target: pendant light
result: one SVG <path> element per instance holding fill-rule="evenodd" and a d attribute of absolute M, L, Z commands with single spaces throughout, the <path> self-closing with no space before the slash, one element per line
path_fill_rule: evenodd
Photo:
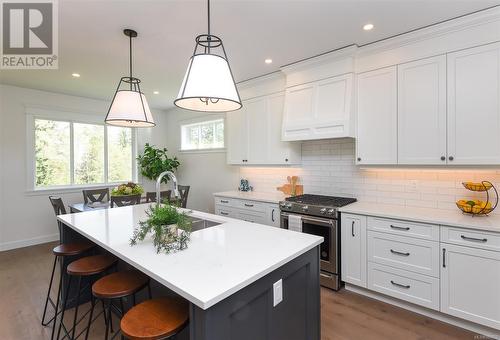
<path fill-rule="evenodd" d="M 177 107 L 196 111 L 211 112 L 215 113 L 232 111 L 240 109 L 242 106 L 241 102 L 222 41 L 219 37 L 211 34 L 210 27 L 210 0 L 207 0 L 208 14 L 208 32 L 197 36 L 194 52 L 189 62 L 186 73 L 177 98 L 174 102 Z"/>
<path fill-rule="evenodd" d="M 151 127 L 155 126 L 154 120 L 145 96 L 141 91 L 140 86 L 140 79 L 133 77 L 132 68 L 132 38 L 137 37 L 137 32 L 131 29 L 126 29 L 122 32 L 129 38 L 129 76 L 122 77 L 119 82 L 112 101 L 105 119 L 105 122 L 110 125 L 126 127 Z"/>

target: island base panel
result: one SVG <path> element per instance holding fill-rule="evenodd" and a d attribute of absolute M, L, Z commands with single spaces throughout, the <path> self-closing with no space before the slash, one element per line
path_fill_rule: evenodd
<path fill-rule="evenodd" d="M 320 340 L 320 295 L 319 272 L 319 249 L 316 247 L 286 264 L 206 310 L 191 304 L 190 317 L 190 340 Z M 281 278 L 283 283 L 283 301 L 273 308 L 273 284 Z"/>

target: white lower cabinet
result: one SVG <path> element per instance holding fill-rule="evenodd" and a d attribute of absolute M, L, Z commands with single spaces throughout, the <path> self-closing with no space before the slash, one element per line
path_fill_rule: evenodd
<path fill-rule="evenodd" d="M 220 216 L 229 217 L 255 223 L 263 224 L 276 227 L 280 227 L 280 212 L 278 204 L 274 203 L 269 203 L 243 199 L 230 198 L 219 196 L 214 196 L 215 206 L 215 214 Z"/>
<path fill-rule="evenodd" d="M 441 311 L 448 314 L 482 324 L 493 328 L 500 329 L 500 252 L 479 249 L 442 243 L 441 248 L 442 255 L 441 274 Z"/>
<path fill-rule="evenodd" d="M 500 233 L 432 224 L 353 214 L 341 214 L 341 277 L 344 282 L 421 306 L 498 330 L 500 330 Z"/>
<path fill-rule="evenodd" d="M 341 269 L 342 267 L 341 274 L 342 281 L 357 285 L 365 288 L 367 284 L 366 275 L 366 217 L 362 216 L 343 214 L 341 218 Z"/>

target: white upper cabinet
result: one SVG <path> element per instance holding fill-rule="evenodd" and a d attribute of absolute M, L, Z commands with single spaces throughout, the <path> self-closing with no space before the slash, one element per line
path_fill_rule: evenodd
<path fill-rule="evenodd" d="M 226 113 L 226 125 L 227 133 L 226 137 L 227 159 L 228 164 L 243 165 L 275 165 L 298 164 L 301 162 L 301 146 L 299 143 L 285 142 L 281 141 L 281 134 L 284 100 L 284 92 L 280 92 L 272 94 L 259 96 L 259 97 L 243 100 L 243 109 L 236 111 Z"/>
<path fill-rule="evenodd" d="M 398 65 L 398 164 L 446 164 L 447 157 L 446 138 L 446 55 L 434 57 Z"/>
<path fill-rule="evenodd" d="M 353 128 L 351 111 L 353 94 L 353 73 L 334 77 L 301 85 L 291 87 L 286 90 L 285 108 L 282 139 L 290 141 L 345 137 L 353 137 Z"/>
<path fill-rule="evenodd" d="M 377 70 L 363 73 L 357 75 L 357 164 L 397 164 L 397 66 L 393 66 Z"/>
<path fill-rule="evenodd" d="M 226 138 L 225 144 L 227 152 L 227 160 L 228 164 L 245 164 L 248 158 L 248 122 L 247 109 L 244 104 L 243 107 L 239 110 L 227 113 L 225 122 Z"/>
<path fill-rule="evenodd" d="M 500 164 L 500 43 L 495 43 L 448 54 L 448 164 Z"/>

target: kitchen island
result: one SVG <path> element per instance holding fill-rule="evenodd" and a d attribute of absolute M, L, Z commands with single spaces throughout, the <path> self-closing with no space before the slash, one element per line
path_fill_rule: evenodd
<path fill-rule="evenodd" d="M 91 241 L 128 264 L 143 272 L 162 285 L 190 302 L 190 315 L 189 338 L 193 340 L 265 339 L 272 340 L 320 340 L 319 246 L 323 239 L 319 237 L 205 213 L 185 210 L 196 221 L 208 221 L 202 226 L 197 222 L 187 250 L 169 254 L 157 254 L 150 239 L 133 246 L 128 245 L 133 231 L 140 221 L 145 221 L 147 204 L 57 216 L 59 220 L 68 228 Z M 283 300 L 277 304 L 274 300 L 280 294 L 274 292 L 273 285 L 281 280 Z"/>

